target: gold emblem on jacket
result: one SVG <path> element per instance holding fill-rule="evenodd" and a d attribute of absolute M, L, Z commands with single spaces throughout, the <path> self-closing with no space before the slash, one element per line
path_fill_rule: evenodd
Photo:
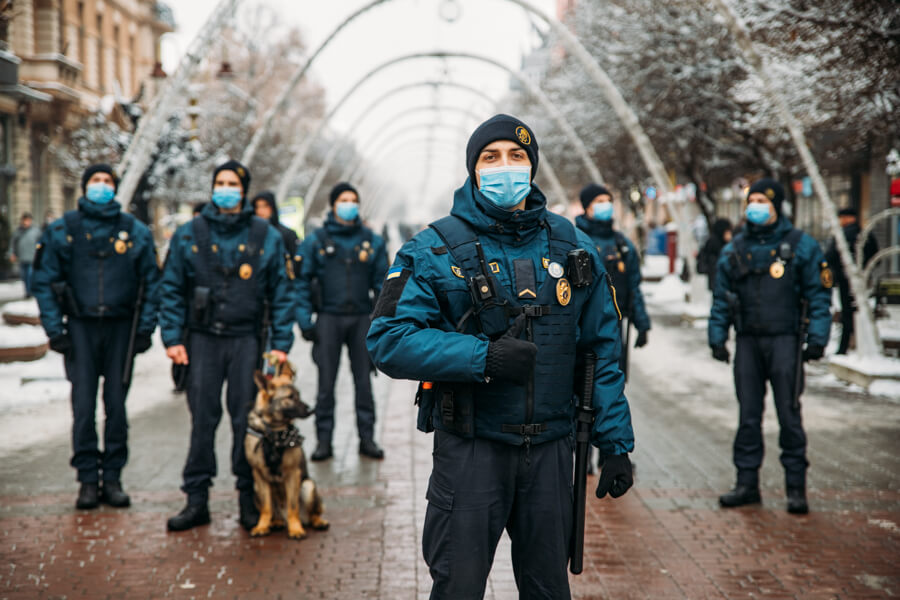
<path fill-rule="evenodd" d="M 769 270 L 771 277 L 775 279 L 779 279 L 783 276 L 785 272 L 785 268 L 784 263 L 780 261 L 776 261 L 771 264 Z"/>
<path fill-rule="evenodd" d="M 560 305 L 567 306 L 571 299 L 571 287 L 567 279 L 563 277 L 557 281 L 556 292 L 557 299 Z"/>
<path fill-rule="evenodd" d="M 115 251 L 119 254 L 124 254 L 127 250 L 127 245 L 125 241 L 120 239 L 115 241 L 114 246 Z"/>
<path fill-rule="evenodd" d="M 244 280 L 248 279 L 252 276 L 253 270 L 251 266 L 247 262 L 240 265 L 238 273 L 240 278 Z"/>

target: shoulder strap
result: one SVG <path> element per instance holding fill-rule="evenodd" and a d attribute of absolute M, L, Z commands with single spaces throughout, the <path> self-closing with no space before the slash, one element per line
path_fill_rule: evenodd
<path fill-rule="evenodd" d="M 363 227 L 363 241 L 367 242 L 371 245 L 374 239 L 374 235 L 372 230 L 367 227 Z"/>
<path fill-rule="evenodd" d="M 198 251 L 195 263 L 195 281 L 198 286 L 207 287 L 211 284 L 211 271 L 213 264 L 213 258 L 211 253 L 209 225 L 203 215 L 199 215 L 191 221 L 193 236 Z"/>
<path fill-rule="evenodd" d="M 630 251 L 626 237 L 620 231 L 615 231 L 614 234 L 615 243 L 618 251 L 623 256 L 629 253 Z"/>
<path fill-rule="evenodd" d="M 803 231 L 795 228 L 790 231 L 784 238 L 779 246 L 779 256 L 782 260 L 787 261 L 791 260 L 794 256 L 796 252 L 796 248 L 803 236 Z"/>
<path fill-rule="evenodd" d="M 258 217 L 252 217 L 246 248 L 246 254 L 249 255 L 251 261 L 258 262 L 261 252 L 264 246 L 270 224 L 268 222 Z"/>
<path fill-rule="evenodd" d="M 73 240 L 78 240 L 83 239 L 82 217 L 80 212 L 76 210 L 68 211 L 64 214 L 63 218 L 65 225 L 66 233 L 71 236 L 72 236 Z"/>
<path fill-rule="evenodd" d="M 548 213 L 545 222 L 549 232 L 549 240 L 551 256 L 551 260 L 558 262 L 564 265 L 567 263 L 567 256 L 569 251 L 578 247 L 577 236 L 577 231 L 573 223 L 566 219 L 552 213 Z"/>

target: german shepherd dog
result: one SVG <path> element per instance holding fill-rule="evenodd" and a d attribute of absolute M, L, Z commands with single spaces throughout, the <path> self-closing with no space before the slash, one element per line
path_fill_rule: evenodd
<path fill-rule="evenodd" d="M 307 418 L 313 412 L 300 398 L 299 392 L 293 384 L 295 372 L 291 363 L 284 362 L 277 365 L 275 375 L 270 379 L 257 370 L 254 375 L 258 390 L 254 406 L 248 417 L 248 430 L 244 441 L 246 457 L 253 471 L 255 498 L 260 514 L 257 524 L 250 532 L 252 536 L 266 536 L 275 528 L 280 528 L 287 524 L 288 536 L 293 539 L 304 539 L 307 535 L 304 524 L 318 530 L 326 530 L 330 524 L 322 517 L 324 505 L 314 481 L 309 478 L 306 459 L 302 446 L 303 438 L 291 422 L 296 418 Z"/>

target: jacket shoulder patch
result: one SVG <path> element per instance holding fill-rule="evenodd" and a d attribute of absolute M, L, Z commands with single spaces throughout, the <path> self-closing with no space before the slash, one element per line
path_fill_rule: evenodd
<path fill-rule="evenodd" d="M 406 284 L 413 271 L 400 267 L 394 267 L 389 270 L 386 277 L 373 312 L 373 320 L 383 316 L 392 317 L 396 315 L 397 306 Z"/>

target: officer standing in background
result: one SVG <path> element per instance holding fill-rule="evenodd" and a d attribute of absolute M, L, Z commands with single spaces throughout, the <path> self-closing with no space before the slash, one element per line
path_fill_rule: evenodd
<path fill-rule="evenodd" d="M 795 384 L 802 361 L 820 359 L 829 338 L 832 274 L 817 243 L 812 237 L 797 229 L 781 213 L 784 191 L 779 182 L 763 178 L 750 187 L 747 200 L 746 227 L 723 250 L 717 266 L 716 284 L 707 337 L 714 358 L 728 363 L 730 356 L 725 346 L 730 324 L 734 324 L 737 335 L 734 370 L 735 384 L 740 412 L 739 425 L 733 448 L 734 463 L 737 469 L 736 488 L 718 498 L 722 507 L 733 507 L 761 502 L 758 473 L 763 457 L 762 419 L 767 380 L 771 385 L 780 428 L 781 462 L 785 471 L 788 512 L 802 514 L 809 512 L 806 495 L 807 445 Z"/>
<path fill-rule="evenodd" d="M 282 224 L 279 219 L 279 213 L 274 193 L 268 190 L 257 193 L 253 198 L 252 205 L 256 216 L 267 221 L 278 230 L 282 237 L 285 248 L 285 255 L 292 263 L 297 256 L 297 252 L 299 243 L 297 234 L 294 230 Z M 290 268 L 293 274 L 293 263 Z"/>
<path fill-rule="evenodd" d="M 190 447 L 183 475 L 182 491 L 187 495 L 187 506 L 167 523 L 169 530 L 178 531 L 209 523 L 208 490 L 217 471 L 214 443 L 216 430 L 222 415 L 222 385 L 228 380 L 226 403 L 231 419 L 233 437 L 231 463 L 239 495 L 240 523 L 248 531 L 259 520 L 254 501 L 252 473 L 244 454 L 245 423 L 256 392 L 253 375 L 261 356 L 260 339 L 268 311 L 272 330 L 271 351 L 283 362 L 292 344 L 293 302 L 283 263 L 284 249 L 281 235 L 268 222 L 255 217 L 246 196 L 251 177 L 245 166 L 232 159 L 216 168 L 213 175 L 211 203 L 203 207 L 201 215 L 178 228 L 173 236 L 162 277 L 160 304 L 161 333 L 168 357 L 176 364 L 188 365 L 187 397 L 192 419 Z"/>
<path fill-rule="evenodd" d="M 595 353 L 592 442 L 606 456 L 596 495 L 623 495 L 633 482 L 628 452 L 633 450 L 633 435 L 623 376 L 618 366 L 621 345 L 617 310 L 611 283 L 591 240 L 565 219 L 548 211 L 545 197 L 532 181 L 538 165 L 538 145 L 531 128 L 514 117 L 498 114 L 475 129 L 466 148 L 467 181 L 455 193 L 451 216 L 437 221 L 403 246 L 388 274 L 373 317 L 367 343 L 377 366 L 391 377 L 420 380 L 418 428 L 434 432 L 433 468 L 427 492 L 428 504 L 423 533 L 423 553 L 433 580 L 431 598 L 480 598 L 483 594 L 497 544 L 505 528 L 511 537 L 513 565 L 520 598 L 570 598 L 566 567 L 573 536 L 573 387 L 577 353 Z"/>
<path fill-rule="evenodd" d="M 576 217 L 576 226 L 590 236 L 604 263 L 606 270 L 610 275 L 616 292 L 616 301 L 638 332 L 634 347 L 641 348 L 647 343 L 647 333 L 651 326 L 640 287 L 641 280 L 640 259 L 635 247 L 622 233 L 613 229 L 613 206 L 611 193 L 603 186 L 591 182 L 581 190 L 580 199 L 585 213 Z M 627 352 L 623 352 L 620 367 L 627 375 Z"/>
<path fill-rule="evenodd" d="M 847 353 L 854 330 L 854 318 L 853 314 L 856 310 L 855 299 L 851 293 L 849 281 L 843 267 L 836 244 L 832 237 L 824 257 L 834 269 L 834 279 L 838 286 L 841 305 L 841 340 L 836 354 L 842 355 Z M 856 248 L 858 237 L 861 231 L 858 221 L 858 212 L 852 208 L 844 208 L 839 211 L 838 218 L 853 259 L 856 260 Z M 878 252 L 878 243 L 874 236 L 870 234 L 865 241 L 863 249 L 863 267 Z"/>
<path fill-rule="evenodd" d="M 79 210 L 70 211 L 45 229 L 34 260 L 33 290 L 40 308 L 41 320 L 52 349 L 64 355 L 67 378 L 72 384 L 73 432 L 73 456 L 71 461 L 81 485 L 75 507 L 82 509 L 96 508 L 101 501 L 115 507 L 129 507 L 130 499 L 121 486 L 121 472 L 128 459 L 125 369 L 129 343 L 133 342 L 133 353 L 142 353 L 151 347 L 151 333 L 156 327 L 159 271 L 153 239 L 149 229 L 131 215 L 123 212 L 115 198 L 118 182 L 110 165 L 97 164 L 86 168 L 81 181 L 83 195 L 79 200 Z M 104 449 L 99 451 L 95 419 L 98 385 L 101 375 L 103 379 L 103 398 L 105 414 Z M 131 340 L 136 315 L 137 327 Z"/>
<path fill-rule="evenodd" d="M 31 214 L 26 212 L 21 215 L 20 225 L 13 235 L 10 244 L 10 262 L 19 264 L 20 278 L 22 279 L 25 290 L 25 298 L 32 298 L 31 275 L 37 244 L 42 234 L 41 229 L 35 225 Z"/>
<path fill-rule="evenodd" d="M 303 338 L 314 343 L 313 356 L 319 370 L 317 402 L 315 411 L 318 446 L 310 458 L 316 462 L 333 457 L 332 440 L 335 404 L 334 389 L 343 345 L 347 345 L 354 379 L 356 412 L 360 454 L 377 459 L 385 457 L 383 451 L 374 440 L 375 409 L 370 380 L 372 365 L 366 346 L 366 340 L 374 299 L 378 297 L 387 267 L 387 257 L 383 239 L 363 224 L 359 216 L 359 195 L 349 183 L 339 183 L 329 193 L 331 209 L 324 225 L 306 237 L 299 251 L 302 259 L 298 282 L 298 303 L 297 318 Z M 312 321 L 313 313 L 317 313 L 316 322 Z"/>

